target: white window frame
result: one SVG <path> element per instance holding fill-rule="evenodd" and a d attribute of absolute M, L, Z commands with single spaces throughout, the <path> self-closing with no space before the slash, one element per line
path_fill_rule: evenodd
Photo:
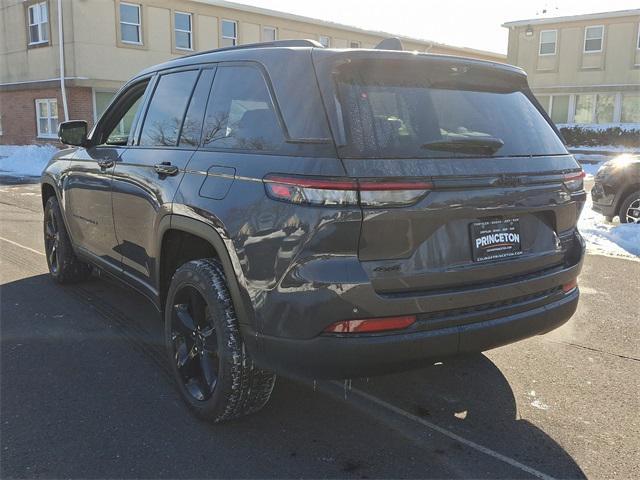
<path fill-rule="evenodd" d="M 57 132 L 45 133 L 40 132 L 40 120 L 46 118 L 50 127 L 51 119 L 56 118 L 56 122 L 58 125 L 57 98 L 46 98 L 44 99 L 35 99 L 36 119 L 37 138 L 52 139 L 57 139 Z M 47 117 L 40 117 L 40 104 L 45 104 L 47 109 Z M 55 116 L 52 116 L 51 105 L 52 101 L 56 102 Z"/>
<path fill-rule="evenodd" d="M 552 29 L 550 30 L 541 30 L 539 34 L 539 44 L 538 55 L 541 56 L 553 56 L 557 54 L 558 36 L 558 30 L 556 29 Z M 553 53 L 541 53 L 541 48 L 543 43 L 542 41 L 543 33 L 548 33 L 551 32 L 555 32 L 554 49 Z M 551 43 L 549 42 L 544 42 L 547 43 Z"/>
<path fill-rule="evenodd" d="M 264 25 L 261 30 L 262 40 L 263 41 L 267 41 L 264 34 L 266 30 L 272 31 L 273 33 L 274 40 L 272 41 L 277 41 L 278 39 L 278 31 L 277 27 Z"/>
<path fill-rule="evenodd" d="M 596 53 L 601 53 L 604 49 L 605 27 L 604 25 L 591 25 L 585 27 L 584 32 L 583 49 L 583 53 L 587 54 Z M 594 29 L 597 28 L 601 28 L 602 33 L 600 38 L 601 42 L 600 49 L 598 50 L 586 50 L 587 32 L 590 29 Z M 590 39 L 593 40 L 595 39 Z"/>
<path fill-rule="evenodd" d="M 237 46 L 238 44 L 238 36 L 239 38 L 238 32 L 239 28 L 238 21 L 236 20 L 226 19 L 222 19 L 221 22 L 220 29 L 221 37 L 222 39 L 233 40 L 233 45 L 231 46 Z M 234 32 L 235 36 L 233 37 L 229 37 L 224 35 L 224 30 L 223 26 L 225 22 L 233 23 L 234 27 Z"/>
<path fill-rule="evenodd" d="M 120 27 L 120 42 L 126 44 L 143 45 L 142 24 L 142 9 L 140 4 L 137 4 L 125 2 L 120 2 L 118 6 L 119 21 Z M 129 6 L 137 8 L 138 12 L 138 23 L 127 22 L 122 20 L 121 16 L 120 7 L 122 5 Z M 123 24 L 137 26 L 138 30 L 138 41 L 123 40 L 122 30 L 121 26 L 124 25 Z"/>
<path fill-rule="evenodd" d="M 40 45 L 49 43 L 49 14 L 47 1 L 37 3 L 27 6 L 27 17 L 29 45 Z M 34 41 L 31 37 L 31 26 L 38 26 L 38 41 Z M 46 20 L 43 21 L 41 16 L 43 6 L 46 13 Z M 35 11 L 33 16 L 35 23 L 31 23 L 31 10 Z M 47 39 L 43 41 L 43 31 L 45 31 L 45 24 L 46 26 L 46 33 Z"/>
<path fill-rule="evenodd" d="M 326 35 L 319 35 L 318 38 L 319 43 L 321 43 L 326 48 L 330 48 L 331 46 L 331 37 Z M 324 44 L 322 40 L 325 39 L 326 39 L 326 45 Z"/>
<path fill-rule="evenodd" d="M 193 36 L 193 14 L 188 12 L 174 11 L 174 45 L 177 50 L 190 51 L 194 51 Z M 190 30 L 185 30 L 177 28 L 175 19 L 176 15 L 184 15 L 188 16 L 189 20 L 189 24 Z M 189 47 L 187 48 L 178 46 L 177 43 L 176 33 L 180 32 L 188 34 L 189 42 Z"/>

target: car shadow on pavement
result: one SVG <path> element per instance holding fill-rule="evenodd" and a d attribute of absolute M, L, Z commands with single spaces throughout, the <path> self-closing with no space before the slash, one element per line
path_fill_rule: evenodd
<path fill-rule="evenodd" d="M 559 444 L 530 422 L 517 419 L 516 404 L 510 385 L 497 367 L 483 355 L 445 360 L 428 368 L 397 375 L 353 381 L 353 389 L 345 399 L 314 390 L 310 383 L 279 377 L 270 404 L 260 413 L 222 425 L 211 425 L 194 418 L 180 400 L 172 382 L 162 344 L 162 326 L 159 313 L 139 294 L 98 277 L 82 284 L 60 287 L 43 273 L 5 284 L 1 288 L 0 318 L 2 337 L 1 414 L 3 431 L 2 476 L 27 477 L 200 478 L 204 477 L 265 478 L 440 478 L 463 477 L 490 478 L 527 478 L 531 475 L 413 422 L 400 425 L 383 412 L 373 416 L 359 403 L 355 390 L 362 390 L 401 409 L 549 475 L 566 478 L 585 478 L 581 470 Z"/>

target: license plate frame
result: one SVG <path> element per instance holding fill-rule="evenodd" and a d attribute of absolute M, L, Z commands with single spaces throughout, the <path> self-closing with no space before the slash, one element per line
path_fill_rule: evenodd
<path fill-rule="evenodd" d="M 520 218 L 510 218 L 508 219 L 496 219 L 471 223 L 470 226 L 470 236 L 473 260 L 475 262 L 482 262 L 512 258 L 522 255 L 522 245 L 520 229 Z"/>

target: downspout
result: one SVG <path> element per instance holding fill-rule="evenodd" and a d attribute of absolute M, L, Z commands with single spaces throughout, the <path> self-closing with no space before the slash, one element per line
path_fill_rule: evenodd
<path fill-rule="evenodd" d="M 58 0 L 57 4 L 58 16 L 58 35 L 59 41 L 60 85 L 63 104 L 64 116 L 65 121 L 69 120 L 67 100 L 65 84 L 65 74 L 64 51 L 63 25 L 62 22 L 62 0 Z"/>

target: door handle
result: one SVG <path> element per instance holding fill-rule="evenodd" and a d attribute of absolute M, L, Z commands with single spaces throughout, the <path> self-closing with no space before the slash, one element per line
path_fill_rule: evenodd
<path fill-rule="evenodd" d="M 104 170 L 108 169 L 114 166 L 115 162 L 112 160 L 100 160 L 97 162 L 100 168 Z"/>
<path fill-rule="evenodd" d="M 173 165 L 169 162 L 163 162 L 155 165 L 154 168 L 159 175 L 172 176 L 176 175 L 179 171 L 178 167 Z"/>

